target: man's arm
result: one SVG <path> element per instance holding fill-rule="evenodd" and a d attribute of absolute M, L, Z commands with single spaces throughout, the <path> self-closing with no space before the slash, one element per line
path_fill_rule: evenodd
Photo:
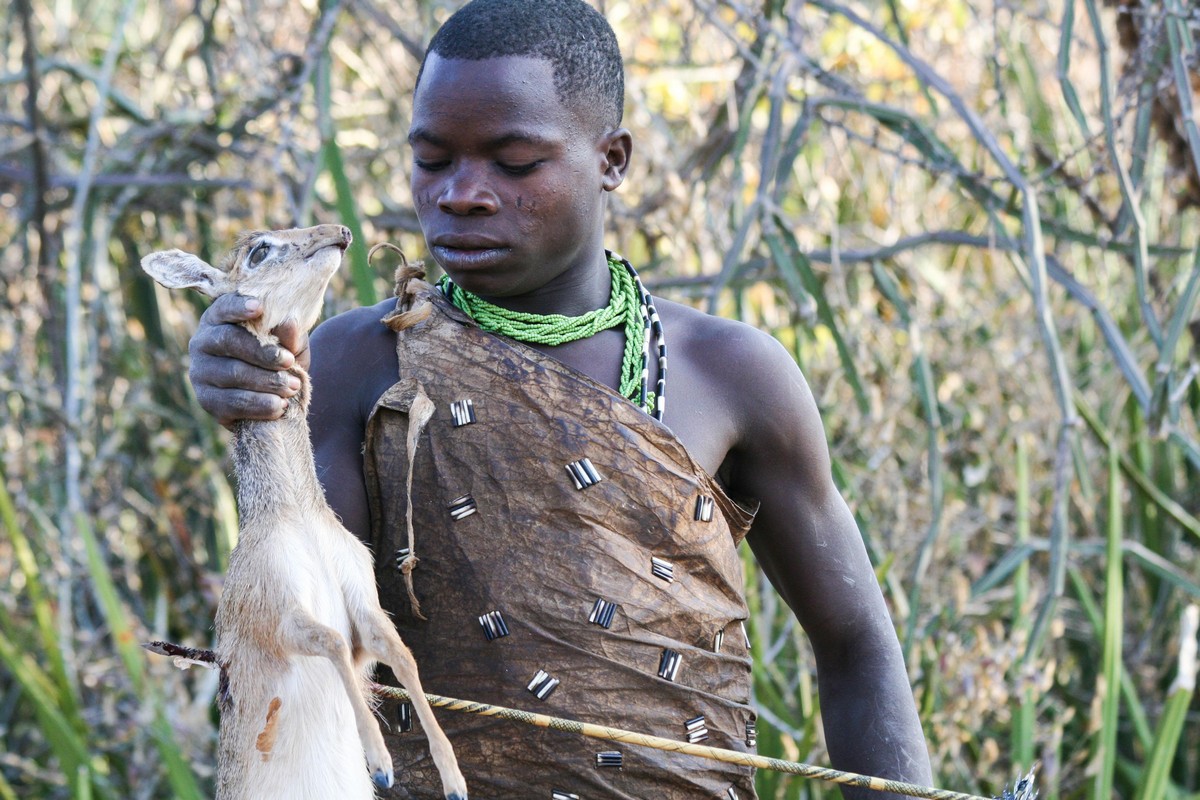
<path fill-rule="evenodd" d="M 318 478 L 324 489 L 327 501 L 347 529 L 364 541 L 370 541 L 370 514 L 364 475 L 363 451 L 366 423 L 377 400 L 398 378 L 395 336 L 380 320 L 396 303 L 393 299 L 375 306 L 352 310 L 322 323 L 313 333 L 311 341 L 311 375 L 313 391 L 308 417 Z"/>
<path fill-rule="evenodd" d="M 832 481 L 829 455 L 822 424 L 812 393 L 790 355 L 772 339 L 755 332 L 740 363 L 750 364 L 753 392 L 743 392 L 740 442 L 733 455 L 731 480 L 735 492 L 758 498 L 762 505 L 747 540 L 772 584 L 793 610 L 811 642 L 815 654 L 825 734 L 833 764 L 838 769 L 926 785 L 932 780 L 928 754 L 896 634 L 855 521 Z M 846 797 L 876 800 L 880 793 L 843 788 Z"/>

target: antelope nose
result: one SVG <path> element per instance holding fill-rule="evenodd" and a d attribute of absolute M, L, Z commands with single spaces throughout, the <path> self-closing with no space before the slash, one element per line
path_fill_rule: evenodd
<path fill-rule="evenodd" d="M 314 229 L 316 234 L 304 251 L 304 258 L 311 257 L 324 248 L 333 246 L 345 251 L 354 239 L 348 227 L 341 225 L 331 225 L 318 226 Z"/>

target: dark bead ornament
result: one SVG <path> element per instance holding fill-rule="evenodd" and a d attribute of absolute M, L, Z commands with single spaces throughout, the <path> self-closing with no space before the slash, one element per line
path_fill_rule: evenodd
<path fill-rule="evenodd" d="M 411 704 L 407 702 L 400 702 L 397 707 L 397 715 L 398 731 L 401 733 L 411 732 L 413 729 L 413 710 Z"/>
<path fill-rule="evenodd" d="M 566 468 L 572 479 L 577 490 L 581 490 L 599 483 L 602 479 L 588 458 L 584 458 L 566 465 Z"/>
<path fill-rule="evenodd" d="M 658 671 L 659 678 L 660 677 L 673 682 L 676 678 L 680 667 L 682 658 L 681 654 L 671 649 L 667 648 L 661 653 Z"/>
<path fill-rule="evenodd" d="M 688 743 L 695 744 L 707 740 L 709 735 L 708 728 L 707 730 L 705 716 L 701 715 L 688 720 L 684 722 L 686 736 Z"/>
<path fill-rule="evenodd" d="M 540 700 L 546 700 L 554 691 L 560 683 L 559 679 L 551 677 L 546 671 L 540 669 L 526 688 Z"/>
<path fill-rule="evenodd" d="M 500 611 L 496 610 L 477 617 L 488 641 L 492 641 L 498 638 L 504 637 L 509 635 L 509 631 Z"/>
<path fill-rule="evenodd" d="M 588 622 L 601 626 L 602 628 L 609 629 L 613 620 L 617 606 L 613 603 L 602 599 L 597 599 L 588 618 Z"/>
<path fill-rule="evenodd" d="M 656 557 L 651 557 L 652 574 L 668 583 L 674 582 L 674 567 L 672 563 L 664 559 Z"/>
<path fill-rule="evenodd" d="M 448 509 L 452 518 L 457 521 L 476 513 L 477 507 L 476 501 L 469 495 L 464 495 L 452 501 L 448 505 Z"/>
<path fill-rule="evenodd" d="M 476 422 L 476 418 L 473 405 L 473 401 L 470 398 L 451 402 L 450 406 L 454 427 L 461 427 Z"/>

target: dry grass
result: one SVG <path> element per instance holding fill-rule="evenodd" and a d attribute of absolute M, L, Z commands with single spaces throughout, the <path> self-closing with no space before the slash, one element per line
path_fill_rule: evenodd
<path fill-rule="evenodd" d="M 1200 501 L 1196 318 L 1196 212 L 1188 192 L 1200 146 L 1191 107 L 1197 15 L 1178 0 L 1137 4 L 1118 32 L 1117 10 L 1096 2 L 878 4 L 653 0 L 603 3 L 629 62 L 628 124 L 637 139 L 635 171 L 612 205 L 612 244 L 639 265 L 653 291 L 749 321 L 775 333 L 800 360 L 823 408 L 838 479 L 858 517 L 898 624 L 941 784 L 963 791 L 994 793 L 1033 757 L 1042 763 L 1043 797 L 1181 796 L 1200 792 L 1200 729 L 1191 695 L 1173 694 L 1182 607 L 1200 595 Z M 456 2 L 357 0 L 293 3 L 17 2 L 0 37 L 0 369 L 2 462 L 0 572 L 0 797 L 183 797 L 204 792 L 213 738 L 212 679 L 135 659 L 122 636 L 206 644 L 220 575 L 236 528 L 221 433 L 194 404 L 180 370 L 198 306 L 159 293 L 134 266 L 144 252 L 171 245 L 219 252 L 239 230 L 337 219 L 419 256 L 423 248 L 407 191 L 409 94 L 423 44 Z M 762 753 L 823 762 L 811 656 L 779 600 L 753 579 L 758 701 L 775 726 L 762 725 Z M 385 295 L 388 286 L 356 252 L 331 293 L 330 313 Z M 820 797 L 835 790 L 764 774 L 763 797 Z M 1108 543 L 1118 520 L 1123 601 L 1115 607 Z M 1121 629 L 1119 660 L 1104 659 L 1105 630 Z"/>

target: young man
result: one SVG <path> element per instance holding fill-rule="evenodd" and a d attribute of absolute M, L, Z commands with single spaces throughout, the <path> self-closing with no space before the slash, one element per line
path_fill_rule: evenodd
<path fill-rule="evenodd" d="M 805 380 L 784 348 L 758 330 L 645 295 L 630 268 L 603 248 L 606 194 L 621 186 L 632 154 L 631 134 L 621 126 L 623 70 L 615 38 L 603 17 L 579 0 L 475 0 L 449 19 L 431 43 L 416 87 L 412 125 L 413 195 L 429 251 L 450 280 L 435 289 L 414 280 L 401 287 L 400 309 L 413 313 L 384 325 L 397 300 L 343 314 L 319 326 L 311 341 L 313 443 L 328 499 L 348 527 L 373 545 L 382 595 L 434 692 L 736 749 L 753 749 L 754 729 L 741 568 L 735 551 L 742 535 L 807 632 L 817 658 L 821 702 L 832 763 L 841 769 L 929 784 L 928 757 L 895 634 L 853 518 L 832 483 L 822 424 Z M 474 796 L 510 798 L 753 798 L 750 770 L 688 757 L 619 745 L 476 717 L 440 714 Z M 252 300 L 226 296 L 212 305 L 192 343 L 192 379 L 202 405 L 221 420 L 276 417 L 293 390 L 281 369 L 310 355 L 293 330 L 280 331 L 285 348 L 260 350 L 234 323 L 259 313 Z M 437 797 L 421 734 L 397 722 L 389 739 L 397 765 L 397 796 Z M 428 423 L 407 413 L 421 391 L 437 408 Z"/>

